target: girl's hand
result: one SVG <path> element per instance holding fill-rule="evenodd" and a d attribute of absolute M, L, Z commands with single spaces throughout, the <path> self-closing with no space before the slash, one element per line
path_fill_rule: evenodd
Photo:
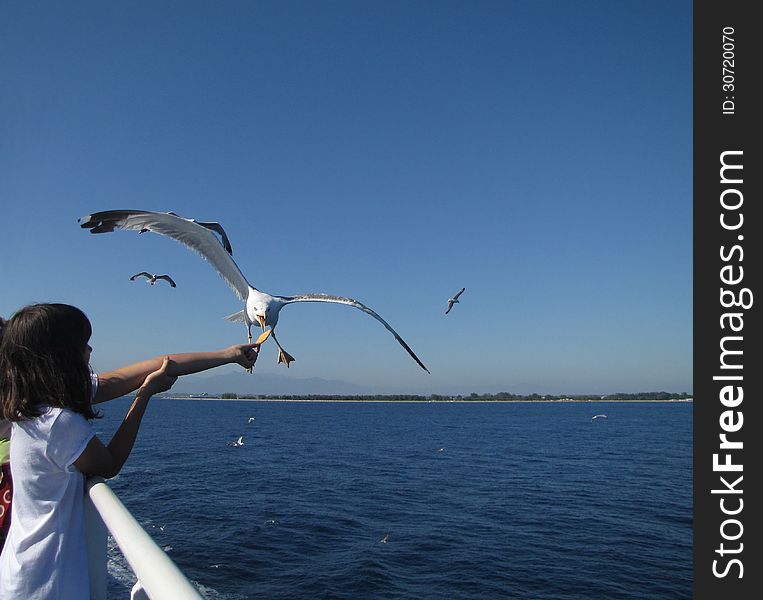
<path fill-rule="evenodd" d="M 230 362 L 234 362 L 247 369 L 251 369 L 254 365 L 258 357 L 259 348 L 259 344 L 255 343 L 248 344 L 236 345 L 229 347 L 226 351 L 230 358 Z"/>
<path fill-rule="evenodd" d="M 161 367 L 148 375 L 140 389 L 149 396 L 169 390 L 178 378 L 175 376 L 171 376 L 166 373 L 167 369 L 171 362 L 168 356 L 165 356 Z"/>

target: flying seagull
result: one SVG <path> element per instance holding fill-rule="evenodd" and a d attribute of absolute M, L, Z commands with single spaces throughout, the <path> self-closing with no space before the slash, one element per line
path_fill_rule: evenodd
<path fill-rule="evenodd" d="M 342 304 L 359 309 L 379 321 L 395 338 L 423 370 L 429 371 L 407 344 L 390 325 L 374 311 L 360 302 L 351 298 L 320 293 L 309 293 L 290 296 L 271 295 L 254 288 L 246 279 L 233 259 L 230 244 L 226 245 L 227 235 L 221 242 L 211 231 L 221 232 L 223 227 L 212 228 L 210 223 L 202 223 L 170 213 L 132 210 L 115 210 L 95 213 L 79 219 L 80 226 L 89 230 L 94 234 L 111 232 L 117 229 L 135 230 L 139 232 L 150 231 L 172 238 L 199 254 L 214 267 L 222 278 L 245 303 L 244 309 L 224 318 L 231 322 L 244 322 L 251 343 L 251 325 L 257 324 L 264 330 L 268 326 L 278 349 L 278 363 L 284 362 L 287 367 L 294 358 L 284 350 L 276 338 L 274 330 L 278 322 L 280 310 L 286 305 L 299 302 L 322 302 Z"/>
<path fill-rule="evenodd" d="M 168 275 L 157 275 L 148 273 L 144 271 L 136 274 L 129 278 L 132 281 L 139 277 L 142 277 L 146 278 L 147 282 L 154 285 L 157 280 L 165 280 L 169 283 L 171 287 L 175 288 L 176 284 L 172 278 Z"/>
<path fill-rule="evenodd" d="M 448 314 L 451 310 L 454 304 L 459 302 L 458 297 L 465 291 L 465 287 L 462 287 L 460 291 L 447 301 L 448 307 L 445 313 L 446 314 Z"/>
<path fill-rule="evenodd" d="M 608 418 L 606 414 L 597 414 L 599 415 L 594 415 L 591 420 L 594 421 L 597 419 L 606 419 Z"/>
<path fill-rule="evenodd" d="M 243 436 L 239 436 L 237 440 L 229 442 L 228 443 L 227 445 L 232 446 L 242 446 L 244 445 L 243 440 Z"/>

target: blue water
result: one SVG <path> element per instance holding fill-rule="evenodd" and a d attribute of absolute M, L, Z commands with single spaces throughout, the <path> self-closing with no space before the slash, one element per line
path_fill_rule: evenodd
<path fill-rule="evenodd" d="M 204 401 L 152 399 L 129 462 L 111 485 L 122 501 L 208 599 L 295 598 L 473 599 L 500 598 L 547 599 L 690 598 L 692 577 L 692 406 L 686 403 L 334 403 Z M 110 551 L 110 597 L 121 599 L 134 582 L 123 558 L 113 546 Z M 94 425 L 107 440 L 127 410 L 127 398 L 101 405 L 106 417 Z M 243 447 L 225 445 L 243 434 Z M 590 417 L 601 412 L 610 417 L 592 422 Z"/>

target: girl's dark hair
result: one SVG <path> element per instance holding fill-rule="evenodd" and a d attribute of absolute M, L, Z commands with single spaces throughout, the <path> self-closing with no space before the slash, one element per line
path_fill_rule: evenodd
<path fill-rule="evenodd" d="M 98 416 L 91 406 L 92 385 L 90 369 L 85 357 L 85 351 L 92 332 L 90 322 L 82 311 L 75 307 L 64 304 L 33 304 L 19 310 L 6 322 L 0 337 L 0 418 L 16 421 L 40 416 L 50 407 L 68 408 L 90 419 Z"/>

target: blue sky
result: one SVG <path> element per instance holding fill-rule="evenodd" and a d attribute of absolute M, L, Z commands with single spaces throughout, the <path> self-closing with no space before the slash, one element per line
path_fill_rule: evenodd
<path fill-rule="evenodd" d="M 160 353 L 211 349 L 246 340 L 244 327 L 221 320 L 242 305 L 207 263 L 167 238 L 124 232 L 95 236 L 79 228 L 76 218 L 101 210 L 129 208 L 163 211 L 222 223 L 231 238 L 237 262 L 253 286 L 272 293 L 324 292 L 354 297 L 375 309 L 401 334 L 432 372 L 425 374 L 375 320 L 347 307 L 311 304 L 285 307 L 277 329 L 282 345 L 297 358 L 289 370 L 275 364 L 275 345 L 265 346 L 256 370 L 298 378 L 319 377 L 363 384 L 381 392 L 442 393 L 533 384 L 552 394 L 692 390 L 692 2 L 639 1 L 337 2 L 154 2 L 0 3 L 0 198 L 5 225 L 0 245 L 0 314 L 7 316 L 29 302 L 56 301 L 79 305 L 93 321 L 93 366 L 102 371 Z M 176 289 L 128 281 L 138 271 L 170 273 L 179 285 Z M 446 300 L 464 285 L 463 301 L 445 317 Z"/>

